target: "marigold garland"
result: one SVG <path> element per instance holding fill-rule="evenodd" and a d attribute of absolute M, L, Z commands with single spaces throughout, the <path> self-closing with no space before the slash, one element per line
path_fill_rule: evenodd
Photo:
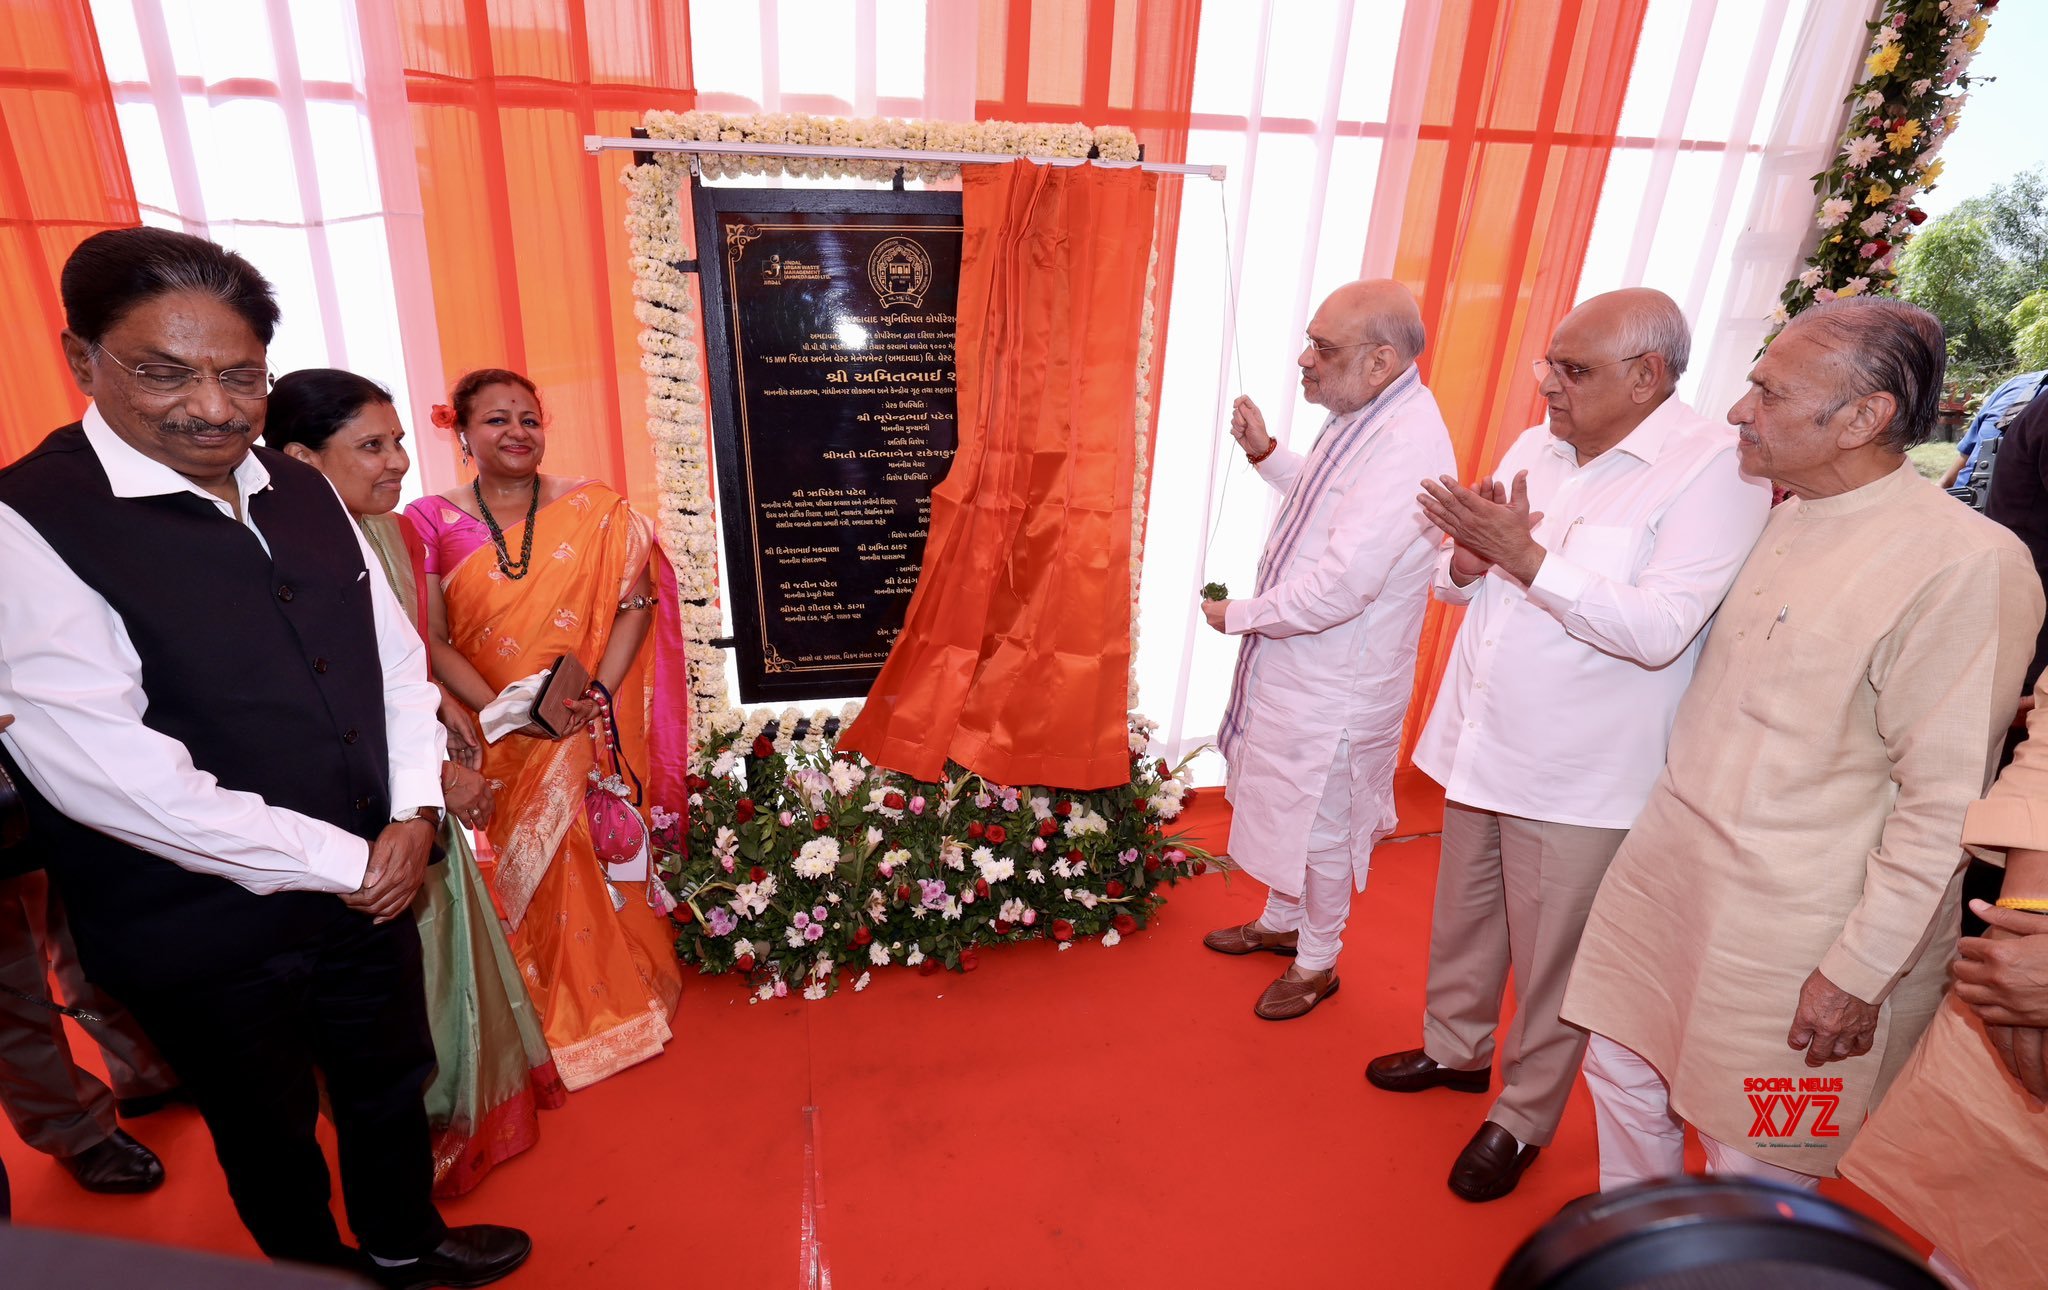
<path fill-rule="evenodd" d="M 1865 76 L 1845 100 L 1852 107 L 1839 154 L 1829 169 L 1816 177 L 1816 223 L 1826 234 L 1800 274 L 1787 284 L 1770 318 L 1774 329 L 1813 303 L 1893 288 L 1895 256 L 1926 215 L 1912 203 L 1939 180 L 1943 166 L 1938 154 L 1954 131 L 1972 80 L 1966 71 L 1984 39 L 1995 0 L 1888 0 L 1881 15 L 1870 24 L 1871 42 L 1864 66 Z"/>

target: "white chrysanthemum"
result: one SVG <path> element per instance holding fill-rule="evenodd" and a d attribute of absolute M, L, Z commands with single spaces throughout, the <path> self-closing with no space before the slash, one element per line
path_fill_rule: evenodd
<path fill-rule="evenodd" d="M 813 839 L 802 846 L 792 865 L 794 872 L 803 877 L 815 879 L 822 878 L 834 872 L 840 859 L 840 851 L 838 841 L 828 835 Z"/>

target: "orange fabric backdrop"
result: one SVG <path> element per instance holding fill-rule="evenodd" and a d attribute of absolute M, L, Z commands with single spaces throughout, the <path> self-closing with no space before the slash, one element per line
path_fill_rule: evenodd
<path fill-rule="evenodd" d="M 138 211 L 87 0 L 0 0 L 0 297 L 8 303 L 6 374 L 0 381 L 0 463 L 12 461 L 83 410 L 86 401 L 71 381 L 58 338 L 64 324 L 58 284 L 62 263 L 80 240 L 102 229 L 137 225 Z"/>
<path fill-rule="evenodd" d="M 1130 637 L 1129 564 L 1135 455 L 1132 416 L 1147 244 L 1155 217 L 1157 177 L 1134 170 L 1041 167 L 1018 162 L 969 168 L 963 177 L 964 226 L 957 360 L 961 439 L 951 471 L 934 492 L 924 567 L 901 635 L 856 722 L 839 741 L 881 765 L 933 780 L 949 758 L 998 782 L 1094 789 L 1129 782 L 1125 726 Z"/>
<path fill-rule="evenodd" d="M 632 306 L 620 171 L 631 162 L 628 153 L 587 155 L 580 144 L 585 134 L 625 136 L 648 109 L 688 110 L 694 106 L 687 4 L 644 0 L 399 0 L 398 9 L 444 369 L 451 382 L 474 367 L 503 366 L 526 372 L 540 387 L 551 421 L 547 467 L 551 473 L 593 477 L 617 487 L 644 515 L 656 512 L 658 495 L 643 409 L 646 391 Z M 452 438 L 428 430 L 418 437 L 425 487 L 438 492 L 467 478 Z"/>
<path fill-rule="evenodd" d="M 1445 0 L 1433 51 L 1425 112 L 1408 191 L 1394 273 L 1420 298 L 1430 340 L 1421 370 L 1441 404 L 1466 479 L 1491 469 L 1517 434 L 1540 419 L 1542 404 L 1528 366 L 1545 351 L 1552 328 L 1573 303 L 1648 0 Z M 1404 763 L 1412 750 L 1446 665 L 1461 614 L 1433 603 L 1426 618 L 1403 748 Z"/>
<path fill-rule="evenodd" d="M 978 120 L 1077 121 L 1093 126 L 1120 125 L 1134 129 L 1149 162 L 1186 162 L 1202 0 L 981 0 Z M 1183 178 L 1162 175 L 1153 247 L 1157 251 L 1154 374 L 1165 371 L 1166 347 Z"/>

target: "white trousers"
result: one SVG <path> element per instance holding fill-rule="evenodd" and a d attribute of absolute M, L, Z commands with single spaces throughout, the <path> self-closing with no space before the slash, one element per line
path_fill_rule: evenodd
<path fill-rule="evenodd" d="M 1296 965 L 1302 972 L 1330 970 L 1338 959 L 1355 889 L 1351 849 L 1351 802 L 1349 764 L 1349 740 L 1339 742 L 1309 835 L 1303 896 L 1297 898 L 1270 887 L 1267 904 L 1257 923 L 1269 931 L 1299 933 Z"/>
<path fill-rule="evenodd" d="M 1594 1101 L 1599 1152 L 1600 1187 L 1603 1192 L 1684 1174 L 1684 1124 L 1670 1108 L 1668 1084 L 1651 1064 L 1630 1049 L 1600 1034 L 1591 1035 L 1583 1070 Z M 1816 1191 L 1821 1179 L 1757 1159 L 1706 1134 L 1699 1134 L 1710 1174 L 1758 1178 Z"/>

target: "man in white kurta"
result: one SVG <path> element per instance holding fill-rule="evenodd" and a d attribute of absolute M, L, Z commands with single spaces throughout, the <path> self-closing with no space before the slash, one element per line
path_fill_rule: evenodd
<path fill-rule="evenodd" d="M 1388 1092 L 1487 1091 L 1510 970 L 1518 1006 L 1499 1053 L 1503 1088 L 1447 1179 L 1455 1194 L 1474 1202 L 1505 1196 L 1555 1133 L 1584 1053 L 1585 1035 L 1561 1022 L 1557 1012 L 1582 927 L 1602 874 L 1656 779 L 1673 715 L 1699 652 L 1699 638 L 1766 517 L 1769 493 L 1737 470 L 1733 432 L 1694 413 L 1674 393 L 1688 356 L 1689 334 L 1678 306 L 1659 291 L 1629 290 L 1590 298 L 1560 322 L 1536 374 L 1550 415 L 1508 449 L 1495 480 L 1477 490 L 1429 480 L 1423 503 L 1453 542 L 1437 570 L 1436 595 L 1469 608 L 1414 761 L 1446 790 L 1422 1047 L 1379 1056 L 1366 1069 L 1369 1082 Z"/>
<path fill-rule="evenodd" d="M 1331 295 L 1312 319 L 1300 362 L 1304 395 L 1330 414 L 1310 451 L 1301 455 L 1272 440 L 1250 400 L 1238 400 L 1232 431 L 1265 480 L 1286 496 L 1260 561 L 1256 595 L 1204 604 L 1210 625 L 1244 639 L 1219 741 L 1229 766 L 1227 796 L 1235 810 L 1229 847 L 1235 863 L 1270 888 L 1266 909 L 1253 923 L 1211 932 L 1204 945 L 1231 955 L 1269 949 L 1297 960 L 1261 997 L 1254 1010 L 1269 1021 L 1301 1016 L 1338 988 L 1335 965 L 1354 890 L 1363 890 L 1371 851 L 1394 824 L 1392 781 L 1436 543 L 1411 494 L 1415 474 L 1453 469 L 1454 457 L 1439 407 L 1413 365 L 1425 341 L 1419 311 L 1407 289 L 1390 281 L 1351 282 Z"/>
<path fill-rule="evenodd" d="M 2043 610 L 2042 588 L 2023 543 L 1920 478 L 1903 454 L 1931 432 L 1944 365 L 1942 329 L 1929 313 L 1891 299 L 1849 298 L 1801 313 L 1763 354 L 1734 410 L 1744 467 L 1795 494 L 1775 511 L 1719 614 L 1673 730 L 1668 766 L 1599 889 L 1562 1011 L 1595 1035 L 1586 1066 L 1598 1120 L 1603 1189 L 1681 1172 L 1684 1120 L 1698 1129 L 1711 1171 L 1765 1174 L 1794 1184 L 1829 1176 L 1935 1013 L 1958 932 L 1964 815 L 1983 788 L 2016 704 Z"/>

